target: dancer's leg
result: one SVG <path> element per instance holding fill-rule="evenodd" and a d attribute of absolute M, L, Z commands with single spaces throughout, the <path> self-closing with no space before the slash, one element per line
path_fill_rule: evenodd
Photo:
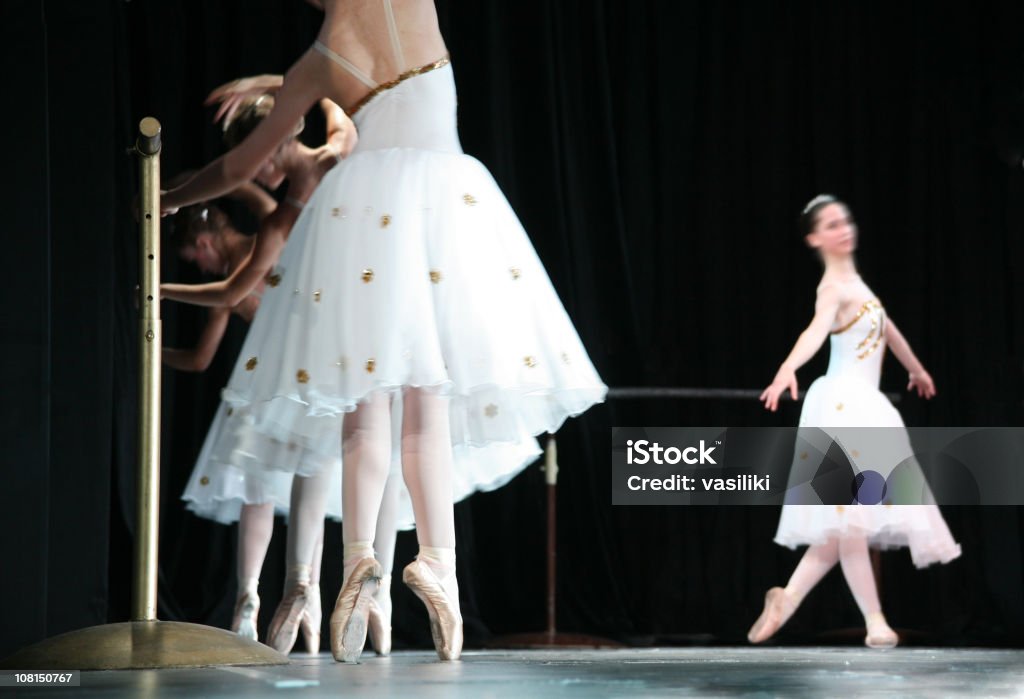
<path fill-rule="evenodd" d="M 374 549 L 385 575 L 390 575 L 394 566 L 394 558 L 397 533 L 397 521 L 401 480 L 398 475 L 388 475 L 375 527 Z"/>
<path fill-rule="evenodd" d="M 326 468 L 314 475 L 307 477 L 296 475 L 292 482 L 286 557 L 287 566 L 284 596 L 272 621 L 268 636 L 268 644 L 284 654 L 290 651 L 301 627 L 306 637 L 307 647 L 312 653 L 319 650 L 319 615 L 315 620 L 311 612 L 311 580 L 312 564 L 318 545 L 322 540 L 327 491 L 330 480 L 330 473 Z"/>
<path fill-rule="evenodd" d="M 870 559 L 867 539 L 863 536 L 843 537 L 839 543 L 839 560 L 847 583 L 864 618 L 867 629 L 866 644 L 872 647 L 891 647 L 897 644 L 898 639 L 894 631 L 889 627 L 882 612 L 875 579 Z"/>
<path fill-rule="evenodd" d="M 256 593 L 259 578 L 273 531 L 274 507 L 272 503 L 242 505 L 238 528 L 237 573 L 239 599 L 248 592 Z"/>
<path fill-rule="evenodd" d="M 311 563 L 307 613 L 308 624 L 302 628 L 307 650 L 312 653 L 320 652 L 320 632 L 322 624 L 322 607 L 320 581 L 323 547 L 323 538 L 324 528 L 321 520 L 318 538 Z"/>
<path fill-rule="evenodd" d="M 274 508 L 272 503 L 242 505 L 238 528 L 237 571 L 237 594 L 236 605 L 231 628 L 241 635 L 254 640 L 257 638 L 257 619 L 259 607 L 258 582 L 273 531 Z"/>
<path fill-rule="evenodd" d="M 286 557 L 289 570 L 288 574 L 293 581 L 297 579 L 296 575 L 302 576 L 306 584 L 319 579 L 320 567 L 320 553 L 322 549 L 324 522 L 326 502 L 331 475 L 328 469 L 323 469 L 316 474 L 308 477 L 296 475 L 292 484 Z M 315 568 L 316 574 L 315 578 L 313 572 Z"/>
<path fill-rule="evenodd" d="M 391 455 L 391 439 L 390 399 L 385 394 L 373 394 L 353 412 L 346 414 L 343 425 L 342 443 L 343 459 L 343 481 L 342 498 L 344 522 L 343 527 L 343 539 L 345 547 L 345 574 L 346 578 L 356 562 L 368 555 L 372 557 L 372 543 L 375 537 L 376 522 L 390 467 Z"/>
<path fill-rule="evenodd" d="M 387 481 L 377 520 L 374 548 L 383 573 L 369 613 L 369 634 L 371 643 L 379 655 L 386 656 L 391 652 L 391 621 L 392 607 L 390 591 L 397 533 L 396 521 L 401 483 L 398 475 L 389 475 Z"/>
<path fill-rule="evenodd" d="M 787 596 L 795 606 L 799 605 L 814 586 L 829 572 L 839 559 L 839 540 L 833 537 L 823 544 L 810 546 L 804 555 L 788 581 L 785 591 Z"/>
<path fill-rule="evenodd" d="M 403 578 L 427 607 L 436 648 L 441 659 L 457 659 L 461 653 L 462 639 L 462 621 L 459 609 L 458 586 L 456 576 L 452 473 L 453 466 L 447 398 L 421 389 L 407 389 L 403 397 L 402 458 L 403 473 L 412 501 L 420 547 L 417 559 L 404 570 Z"/>
<path fill-rule="evenodd" d="M 390 417 L 390 401 L 387 395 L 374 394 L 344 418 L 342 432 L 343 470 L 343 502 L 344 582 L 331 617 L 331 647 L 335 659 L 350 662 L 357 660 L 365 642 L 370 605 L 382 573 L 380 565 L 373 557 L 373 542 L 377 517 L 391 461 Z"/>
<path fill-rule="evenodd" d="M 791 577 L 785 588 L 776 587 L 769 590 L 766 596 L 763 612 L 748 633 L 748 640 L 753 643 L 760 643 L 771 637 L 792 615 L 807 594 L 837 562 L 839 555 L 839 544 L 837 538 L 831 538 L 825 543 L 809 547 Z"/>
<path fill-rule="evenodd" d="M 416 523 L 417 538 L 420 546 L 454 550 L 455 543 L 452 482 L 453 469 L 447 398 L 421 389 L 407 389 L 404 395 L 402 433 L 402 468 L 405 481 L 411 496 Z"/>

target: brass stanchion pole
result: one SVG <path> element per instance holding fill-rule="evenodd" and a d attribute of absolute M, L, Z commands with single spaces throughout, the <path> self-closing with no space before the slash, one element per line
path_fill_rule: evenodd
<path fill-rule="evenodd" d="M 161 330 L 159 285 L 160 255 L 160 174 L 161 126 L 155 118 L 147 117 L 141 121 L 136 145 L 140 170 L 140 279 L 139 374 L 138 475 L 136 487 L 136 535 L 134 545 L 132 616 L 134 621 L 155 621 L 157 613 L 157 597 L 160 460 L 161 385 Z"/>
<path fill-rule="evenodd" d="M 268 665 L 288 663 L 287 658 L 267 646 L 224 630 L 191 623 L 157 621 L 160 425 L 161 335 L 159 283 L 160 247 L 160 123 L 149 116 L 141 121 L 135 151 L 140 157 L 140 276 L 138 470 L 136 494 L 137 511 L 134 550 L 132 592 L 132 621 L 85 628 L 56 636 L 24 649 L 0 662 L 0 668 L 15 670 L 94 670 L 192 667 L 220 665 Z"/>
<path fill-rule="evenodd" d="M 621 643 L 605 638 L 583 634 L 558 632 L 556 623 L 557 611 L 557 480 L 559 467 L 557 460 L 557 444 L 554 434 L 549 434 L 545 445 L 544 466 L 547 499 L 546 568 L 546 631 L 537 633 L 523 633 L 501 636 L 490 641 L 487 645 L 496 648 L 607 648 L 622 647 Z"/>

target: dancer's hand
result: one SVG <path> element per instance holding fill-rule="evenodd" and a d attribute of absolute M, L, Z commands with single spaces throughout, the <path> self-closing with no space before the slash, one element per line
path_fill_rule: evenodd
<path fill-rule="evenodd" d="M 928 372 L 922 368 L 918 371 L 909 373 L 909 381 L 907 387 L 908 392 L 916 390 L 917 394 L 922 398 L 929 399 L 935 396 L 937 392 L 932 378 Z"/>
<path fill-rule="evenodd" d="M 779 399 L 782 394 L 788 389 L 793 400 L 796 400 L 798 395 L 798 385 L 795 371 L 788 367 L 781 366 L 771 385 L 764 390 L 759 399 L 764 402 L 765 408 L 773 412 L 777 410 Z"/>
<path fill-rule="evenodd" d="M 219 102 L 219 107 L 213 118 L 215 124 L 223 118 L 230 120 L 244 98 L 255 95 L 278 92 L 283 83 L 283 77 L 279 75 L 265 74 L 263 75 L 242 78 L 228 82 L 214 89 L 206 98 L 204 105 L 209 106 Z"/>
<path fill-rule="evenodd" d="M 165 201 L 165 197 L 168 191 L 169 190 L 161 190 L 160 209 L 160 213 L 161 217 L 169 216 L 178 213 L 180 207 L 168 205 Z"/>

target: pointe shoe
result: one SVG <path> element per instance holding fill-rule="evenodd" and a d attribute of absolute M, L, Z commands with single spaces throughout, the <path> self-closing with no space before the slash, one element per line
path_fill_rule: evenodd
<path fill-rule="evenodd" d="M 390 585 L 391 577 L 389 573 L 383 576 L 370 604 L 368 619 L 368 633 L 370 642 L 378 656 L 387 657 L 391 651 L 391 614 Z"/>
<path fill-rule="evenodd" d="M 300 626 L 307 617 L 307 610 L 309 602 L 309 585 L 305 583 L 297 583 L 284 597 L 278 607 L 268 630 L 267 644 L 279 652 L 286 655 L 290 652 L 296 641 Z"/>
<path fill-rule="evenodd" d="M 432 637 L 440 660 L 456 660 L 460 657 L 463 643 L 463 625 L 457 599 L 451 600 L 437 576 L 427 564 L 414 560 L 403 571 L 403 581 L 425 605 L 430 619 Z M 453 570 L 449 575 L 456 575 Z"/>
<path fill-rule="evenodd" d="M 308 601 L 305 614 L 300 618 L 300 627 L 308 654 L 319 654 L 320 648 L 322 617 L 322 611 L 319 585 L 310 585 L 308 592 Z"/>
<path fill-rule="evenodd" d="M 357 562 L 340 590 L 330 621 L 330 641 L 332 654 L 335 660 L 346 662 L 357 662 L 365 644 L 370 604 L 382 574 L 381 566 L 375 559 L 368 557 Z"/>
<path fill-rule="evenodd" d="M 867 630 L 867 634 L 865 638 L 865 645 L 870 648 L 877 649 L 887 649 L 895 647 L 899 643 L 899 638 L 895 631 L 889 626 L 883 614 L 879 612 L 868 615 L 866 622 Z"/>
<path fill-rule="evenodd" d="M 244 594 L 238 599 L 234 612 L 231 630 L 246 638 L 257 641 L 257 621 L 260 604 L 260 600 L 257 594 L 253 592 Z"/>
<path fill-rule="evenodd" d="M 797 604 L 793 603 L 786 594 L 784 589 L 780 587 L 775 587 L 768 590 L 766 594 L 764 608 L 761 614 L 748 633 L 748 641 L 755 644 L 765 642 L 779 630 L 786 622 L 797 608 Z"/>

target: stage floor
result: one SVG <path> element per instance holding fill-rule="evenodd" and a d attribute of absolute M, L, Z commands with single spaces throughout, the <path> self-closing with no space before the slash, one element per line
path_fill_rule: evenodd
<path fill-rule="evenodd" d="M 361 697 L 384 698 L 523 697 L 538 699 L 549 697 L 629 697 L 768 696 L 1024 697 L 1024 651 L 1012 650 L 914 648 L 877 651 L 854 648 L 685 648 L 566 651 L 470 651 L 457 663 L 440 663 L 433 652 L 400 652 L 387 659 L 368 653 L 359 665 L 339 665 L 327 653 L 316 656 L 294 654 L 290 665 L 277 667 L 95 672 L 82 673 L 81 688 L 36 689 L 24 695 L 64 697 L 176 697 L 196 699 L 287 697 Z"/>

